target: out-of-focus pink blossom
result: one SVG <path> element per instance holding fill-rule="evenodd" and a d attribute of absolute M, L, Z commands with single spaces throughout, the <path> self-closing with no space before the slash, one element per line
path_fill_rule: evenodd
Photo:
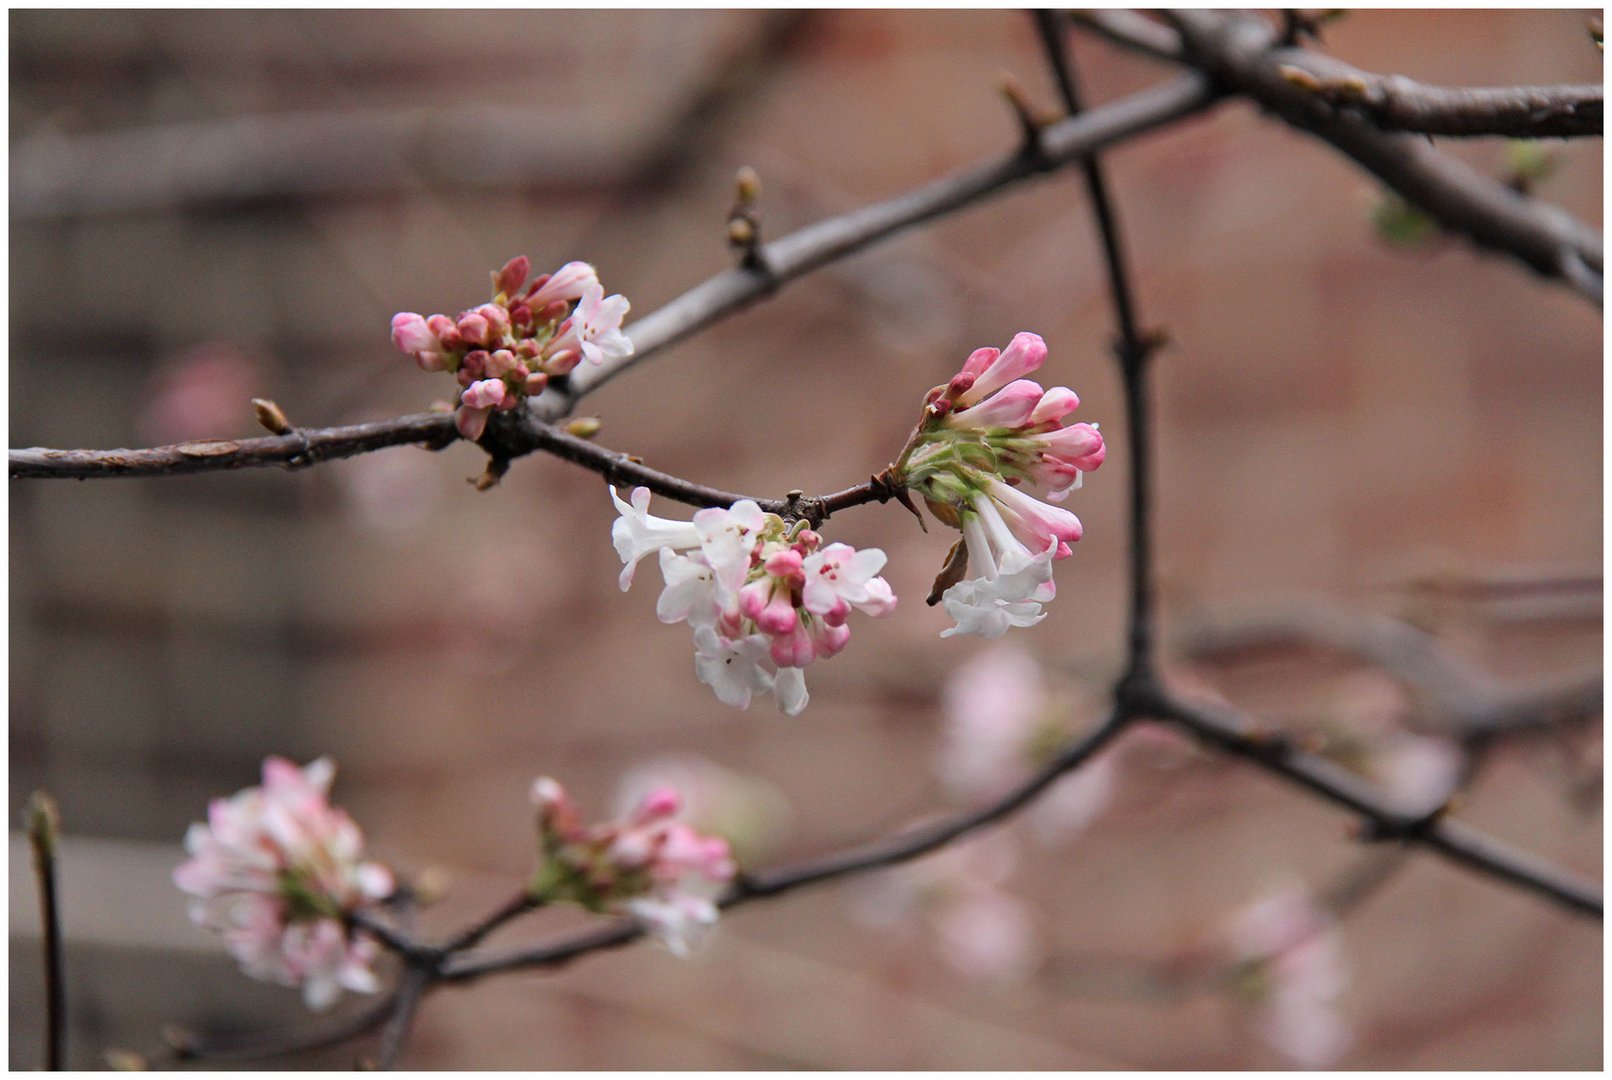
<path fill-rule="evenodd" d="M 347 916 L 388 898 L 395 886 L 391 873 L 382 865 L 362 859 L 362 834 L 345 812 L 328 805 L 328 793 L 335 766 L 323 757 L 304 768 L 272 756 L 263 763 L 263 784 L 210 804 L 207 824 L 192 824 L 184 842 L 190 858 L 174 872 L 175 885 L 193 898 L 188 909 L 194 922 L 221 933 L 246 975 L 301 988 L 307 1005 L 318 1010 L 329 1006 L 343 989 L 372 993 L 379 988 L 370 966 L 377 955 L 374 943 L 348 930 Z"/>
<path fill-rule="evenodd" d="M 1010 836 L 999 833 L 946 846 L 939 852 L 866 879 L 854 895 L 854 912 L 860 920 L 886 933 L 905 932 L 917 921 L 932 934 L 940 957 L 962 976 L 989 981 L 1020 981 L 1032 975 L 1045 952 L 1030 906 L 1004 887 L 1017 863 L 1017 854 Z"/>
<path fill-rule="evenodd" d="M 757 777 L 737 773 L 698 755 L 682 754 L 656 758 L 636 765 L 624 773 L 617 787 L 616 804 L 618 816 L 627 816 L 652 790 L 669 787 L 682 795 L 682 806 L 674 815 L 700 833 L 722 836 L 730 842 L 737 856 L 746 861 L 763 859 L 774 852 L 788 828 L 791 815 L 788 801 L 776 787 Z"/>
<path fill-rule="evenodd" d="M 464 438 L 478 439 L 484 431 L 491 412 L 513 410 L 527 397 L 542 393 L 550 378 L 566 374 L 584 359 L 597 364 L 631 355 L 634 346 L 620 327 L 630 305 L 622 295 L 605 296 L 591 264 L 570 262 L 552 274 L 541 275 L 521 292 L 531 261 L 520 255 L 492 274 L 494 294 L 492 300 L 454 316 L 397 313 L 390 324 L 393 344 L 413 357 L 423 370 L 452 372 L 463 388 L 457 426 Z"/>
<path fill-rule="evenodd" d="M 689 523 L 649 515 L 649 491 L 638 487 L 628 503 L 610 488 L 619 516 L 612 528 L 612 540 L 625 566 L 620 584 L 629 587 L 637 561 L 658 549 L 665 588 L 657 603 L 657 615 L 664 623 L 688 622 L 694 631 L 696 675 L 726 704 L 746 709 L 755 695 L 771 691 L 785 715 L 798 715 L 809 702 L 803 668 L 841 652 L 851 635 L 845 623 L 853 609 L 875 617 L 890 614 L 897 600 L 885 579 L 875 576 L 887 561 L 883 551 L 824 543 L 820 533 L 761 510 L 753 500 L 740 500 L 731 507 L 700 509 Z"/>
<path fill-rule="evenodd" d="M 1107 451 L 1095 424 L 1064 425 L 1063 420 L 1079 406 L 1078 396 L 1065 386 L 1046 389 L 1024 376 L 1038 369 L 1046 359 L 1046 345 L 1037 335 L 1021 331 L 1005 350 L 977 349 L 947 384 L 933 388 L 927 395 L 923 419 L 894 471 L 909 489 L 920 493 L 938 518 L 963 530 L 972 577 L 947 576 L 941 599 L 955 624 L 942 635 L 970 634 L 996 638 L 1011 628 L 1031 626 L 1042 619 L 1041 605 L 1053 597 L 1051 562 L 1068 557 L 1083 531 L 1080 519 L 1027 493 L 1025 485 L 1045 486 L 1055 502 L 1079 486 L 1084 473 L 1099 468 Z"/>
<path fill-rule="evenodd" d="M 945 727 L 936 771 L 951 790 L 961 798 L 975 802 L 999 798 L 1031 776 L 1069 735 L 1061 718 L 1070 711 L 1070 703 L 1053 701 L 1039 664 L 1026 653 L 1008 646 L 993 646 L 956 671 L 947 682 L 944 697 Z M 1108 752 L 1062 778 L 1028 809 L 1027 816 L 1039 838 L 1048 843 L 1072 840 L 1098 818 L 1112 802 L 1118 782 L 1117 756 Z"/>
<path fill-rule="evenodd" d="M 544 902 L 573 902 L 595 911 L 616 911 L 630 914 L 678 955 L 685 955 L 717 917 L 716 898 L 738 872 L 726 839 L 705 835 L 676 818 L 683 800 L 671 787 L 652 787 L 620 821 L 583 826 L 577 807 L 557 781 L 543 776 L 534 783 L 531 796 L 538 813 L 538 831 L 542 860 L 530 884 L 531 895 Z"/>
<path fill-rule="evenodd" d="M 1299 1065 L 1309 1068 L 1325 1068 L 1338 1060 L 1353 1041 L 1350 1031 L 1338 1008 L 1338 1000 L 1347 984 L 1348 972 L 1335 922 L 1301 887 L 1287 886 L 1268 894 L 1235 914 L 1226 928 L 1226 945 L 1237 971 L 1232 985 L 1251 1007 L 1251 1027 L 1264 1041 Z"/>
<path fill-rule="evenodd" d="M 153 377 L 137 422 L 142 438 L 151 443 L 169 443 L 233 435 L 253 427 L 251 398 L 265 395 L 265 373 L 261 364 L 228 343 L 215 342 L 202 345 L 160 368 Z"/>

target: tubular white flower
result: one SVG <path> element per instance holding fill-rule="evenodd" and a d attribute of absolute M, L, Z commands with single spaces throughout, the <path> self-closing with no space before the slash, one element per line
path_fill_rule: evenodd
<path fill-rule="evenodd" d="M 633 488 L 630 504 L 620 498 L 612 484 L 609 489 L 620 516 L 612 525 L 612 539 L 617 553 L 625 565 L 618 582 L 622 591 L 627 591 L 633 580 L 637 563 L 645 556 L 665 548 L 683 549 L 701 546 L 701 534 L 693 523 L 656 517 L 647 513 L 651 495 L 646 487 Z"/>

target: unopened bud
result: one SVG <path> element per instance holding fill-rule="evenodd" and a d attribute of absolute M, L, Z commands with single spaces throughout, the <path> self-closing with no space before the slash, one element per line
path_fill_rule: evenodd
<path fill-rule="evenodd" d="M 451 875 L 441 867 L 429 866 L 420 872 L 410 884 L 416 903 L 422 906 L 430 906 L 440 901 L 448 893 L 452 882 Z"/>
<path fill-rule="evenodd" d="M 291 433 L 292 427 L 283 410 L 273 400 L 254 398 L 251 402 L 258 422 L 274 435 L 285 435 Z"/>
<path fill-rule="evenodd" d="M 759 197 L 761 193 L 761 179 L 758 172 L 751 166 L 746 165 L 741 167 L 736 174 L 735 181 L 737 197 L 740 202 L 745 204 L 754 203 Z"/>
<path fill-rule="evenodd" d="M 28 836 L 37 858 L 50 858 L 54 856 L 60 826 L 59 812 L 55 800 L 44 791 L 36 791 L 29 798 L 26 814 L 26 826 Z"/>
<path fill-rule="evenodd" d="M 564 427 L 567 433 L 580 439 L 590 439 L 597 435 L 602 426 L 602 421 L 596 417 L 584 417 L 572 420 Z"/>
<path fill-rule="evenodd" d="M 149 1071 L 149 1063 L 143 1055 L 131 1050 L 120 1048 L 107 1049 L 104 1055 L 104 1061 L 109 1068 L 114 1071 Z"/>
<path fill-rule="evenodd" d="M 728 237 L 730 245 L 742 248 L 747 247 L 754 243 L 756 238 L 756 230 L 754 225 L 747 217 L 737 216 L 730 219 L 728 223 Z"/>

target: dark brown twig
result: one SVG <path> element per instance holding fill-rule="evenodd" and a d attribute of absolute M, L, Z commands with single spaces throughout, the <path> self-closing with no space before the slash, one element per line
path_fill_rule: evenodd
<path fill-rule="evenodd" d="M 1147 705 L 1146 714 L 1174 722 L 1198 738 L 1357 814 L 1365 824 L 1365 839 L 1400 840 L 1418 844 L 1468 868 L 1547 897 L 1569 909 L 1601 917 L 1603 907 L 1601 892 L 1591 883 L 1438 813 L 1422 816 L 1407 815 L 1391 807 L 1372 786 L 1326 759 L 1299 751 L 1282 738 L 1274 738 L 1228 708 L 1200 703 L 1190 704 L 1173 695 L 1163 694 Z"/>
<path fill-rule="evenodd" d="M 59 813 L 54 798 L 43 792 L 35 792 L 29 799 L 27 811 L 27 831 L 38 888 L 42 936 L 43 968 L 46 1008 L 46 1032 L 43 1068 L 50 1071 L 60 1071 L 66 1067 L 67 1039 L 67 1010 L 64 943 L 61 930 L 57 889 L 56 861 L 60 822 Z"/>
<path fill-rule="evenodd" d="M 1162 340 L 1156 335 L 1144 335 L 1137 325 L 1134 300 L 1116 210 L 1109 194 L 1100 163 L 1095 153 L 1081 160 L 1081 169 L 1100 237 L 1117 329 L 1113 350 L 1124 386 L 1127 415 L 1127 444 L 1130 460 L 1130 523 L 1130 584 L 1128 666 L 1120 685 L 1149 680 L 1152 676 L 1154 647 L 1150 509 L 1149 502 L 1150 436 L 1146 379 L 1148 362 Z M 1045 9 L 1034 12 L 1038 33 L 1062 99 L 1071 117 L 1079 114 L 1082 108 L 1071 59 L 1064 45 L 1062 19 Z"/>

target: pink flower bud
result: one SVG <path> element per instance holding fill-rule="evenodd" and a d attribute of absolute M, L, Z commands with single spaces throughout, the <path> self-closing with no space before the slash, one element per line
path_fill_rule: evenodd
<path fill-rule="evenodd" d="M 491 408 L 473 408 L 462 405 L 457 411 L 455 416 L 456 428 L 465 439 L 476 441 L 484 434 Z"/>
<path fill-rule="evenodd" d="M 485 317 L 473 311 L 461 314 L 456 324 L 459 335 L 468 344 L 485 346 L 491 343 L 490 327 Z"/>
<path fill-rule="evenodd" d="M 424 371 L 433 372 L 445 370 L 447 363 L 443 354 L 433 351 L 423 351 L 415 354 L 415 358 L 418 365 Z"/>
<path fill-rule="evenodd" d="M 509 317 L 513 326 L 525 329 L 532 327 L 533 313 L 530 307 L 523 303 L 516 302 L 509 309 Z"/>
<path fill-rule="evenodd" d="M 523 390 L 529 396 L 535 396 L 543 392 L 549 382 L 549 376 L 541 371 L 527 376 L 523 384 Z"/>
<path fill-rule="evenodd" d="M 977 378 L 977 373 L 965 369 L 953 377 L 945 388 L 942 397 L 954 401 L 973 386 Z"/>
<path fill-rule="evenodd" d="M 471 372 L 472 381 L 487 377 L 488 366 L 490 359 L 490 354 L 485 350 L 478 349 L 467 353 L 463 359 L 461 370 Z"/>
<path fill-rule="evenodd" d="M 758 619 L 769 601 L 772 593 L 772 583 L 765 580 L 757 580 L 740 587 L 738 595 L 738 605 L 740 613 L 746 618 L 753 620 Z"/>
<path fill-rule="evenodd" d="M 838 625 L 831 625 L 820 619 L 814 625 L 812 632 L 812 640 L 817 656 L 824 658 L 832 657 L 844 649 L 851 636 L 850 628 L 842 623 Z"/>
<path fill-rule="evenodd" d="M 518 365 L 518 361 L 514 353 L 506 349 L 500 349 L 491 353 L 485 367 L 486 376 L 490 378 L 503 378 L 511 374 Z"/>
<path fill-rule="evenodd" d="M 499 405 L 504 401 L 507 390 L 503 380 L 492 378 L 475 382 L 463 392 L 461 399 L 462 403 L 474 409 L 488 408 Z"/>
<path fill-rule="evenodd" d="M 426 320 L 427 326 L 431 333 L 437 337 L 444 349 L 455 351 L 462 347 L 464 343 L 453 320 L 442 314 L 434 314 Z"/>
<path fill-rule="evenodd" d="M 810 528 L 805 528 L 798 533 L 796 539 L 797 544 L 804 546 L 809 551 L 813 551 L 821 545 L 822 539 L 821 534 Z"/>
<path fill-rule="evenodd" d="M 778 667 L 805 667 L 815 659 L 815 648 L 810 636 L 797 620 L 793 632 L 786 635 L 773 637 L 769 646 L 770 656 Z"/>
<path fill-rule="evenodd" d="M 990 347 L 983 347 L 972 352 L 966 360 L 958 375 L 968 375 L 976 379 L 992 363 L 1000 356 L 1000 350 Z"/>
<path fill-rule="evenodd" d="M 1032 413 L 1029 422 L 1034 425 L 1060 421 L 1079 407 L 1079 397 L 1068 387 L 1057 386 L 1047 390 Z"/>
<path fill-rule="evenodd" d="M 530 259 L 522 254 L 513 258 L 506 263 L 502 269 L 494 274 L 494 292 L 503 294 L 507 297 L 512 296 L 522 287 L 530 272 Z"/>
<path fill-rule="evenodd" d="M 791 548 L 785 548 L 768 557 L 763 566 L 767 573 L 776 577 L 785 578 L 800 574 L 803 557 L 800 552 Z"/>
<path fill-rule="evenodd" d="M 682 807 L 682 797 L 676 789 L 663 785 L 647 793 L 632 817 L 635 822 L 643 823 L 676 814 Z"/>
<path fill-rule="evenodd" d="M 799 623 L 799 617 L 787 591 L 779 589 L 755 619 L 759 628 L 764 632 L 771 635 L 784 635 L 794 633 Z"/>
<path fill-rule="evenodd" d="M 598 283 L 597 273 L 590 264 L 578 261 L 567 263 L 551 275 L 546 275 L 538 280 L 528 294 L 528 302 L 534 309 L 557 302 L 567 303 L 579 300 L 587 287 Z"/>
<path fill-rule="evenodd" d="M 396 313 L 391 322 L 391 335 L 394 345 L 403 352 L 413 354 L 435 349 L 439 346 L 436 337 L 429 328 L 425 319 L 417 313 Z"/>
<path fill-rule="evenodd" d="M 481 316 L 486 322 L 488 326 L 488 339 L 487 344 L 496 344 L 502 340 L 509 330 L 510 324 L 509 312 L 502 306 L 495 304 L 485 304 L 475 309 L 473 313 Z"/>

